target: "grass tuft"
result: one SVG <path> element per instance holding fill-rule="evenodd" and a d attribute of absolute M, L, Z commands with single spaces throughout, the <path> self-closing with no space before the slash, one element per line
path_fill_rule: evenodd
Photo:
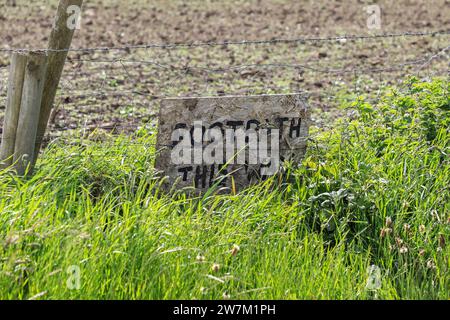
<path fill-rule="evenodd" d="M 388 88 L 376 104 L 369 104 L 365 96 L 343 106 L 349 110 L 349 117 L 338 121 L 331 130 L 313 130 L 307 154 L 301 167 L 289 166 L 283 183 L 274 178 L 236 195 L 207 195 L 201 198 L 190 198 L 181 194 L 170 196 L 159 192 L 159 182 L 153 173 L 155 135 L 141 131 L 132 136 L 120 136 L 101 141 L 85 140 L 69 146 L 54 141 L 45 151 L 32 178 L 19 180 L 6 170 L 0 172 L 0 299 L 265 299 L 448 299 L 450 284 L 450 156 L 450 107 L 448 79 L 436 79 L 427 83 L 411 77 L 401 88 Z"/>

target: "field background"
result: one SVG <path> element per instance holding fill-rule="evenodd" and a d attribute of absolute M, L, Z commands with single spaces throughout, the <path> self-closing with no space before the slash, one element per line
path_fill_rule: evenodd
<path fill-rule="evenodd" d="M 448 35 L 442 36 L 329 42 L 118 51 L 69 54 L 51 121 L 47 144 L 37 164 L 35 175 L 28 179 L 17 178 L 8 170 L 0 170 L 0 299 L 448 299 L 450 295 L 450 158 L 448 53 L 430 59 L 449 46 Z M 287 167 L 284 177 L 276 177 L 238 194 L 217 195 L 213 189 L 202 197 L 161 194 L 154 170 L 156 119 L 161 97 L 302 92 L 309 92 L 313 120 L 307 153 L 301 167 Z M 73 41 L 74 48 L 135 44 L 288 38 L 370 33 L 366 26 L 365 1 L 87 1 L 80 28 Z M 57 2 L 17 1 L 16 7 L 0 2 L 0 48 L 45 48 Z M 383 11 L 382 32 L 450 30 L 449 1 L 398 1 L 377 1 Z M 9 56 L 0 50 L 0 122 L 4 111 Z"/>
<path fill-rule="evenodd" d="M 52 137 L 76 131 L 88 134 L 97 128 L 110 132 L 132 132 L 141 126 L 153 127 L 159 106 L 159 98 L 166 96 L 200 96 L 211 95 L 309 92 L 314 122 L 320 126 L 330 125 L 329 119 L 342 114 L 338 109 L 345 91 L 350 99 L 358 95 L 377 90 L 388 84 L 394 84 L 409 74 L 424 76 L 445 75 L 449 63 L 444 59 L 437 59 L 420 70 L 420 65 L 401 66 L 397 65 L 430 57 L 448 46 L 448 36 L 391 38 L 365 41 L 329 42 L 216 47 L 204 47 L 192 49 L 156 49 L 125 52 L 70 53 L 56 102 L 57 108 L 52 117 L 51 133 Z M 366 25 L 368 15 L 363 8 L 372 1 L 285 1 L 279 0 L 249 1 L 125 1 L 98 0 L 85 2 L 81 25 L 74 38 L 73 47 L 110 47 L 133 44 L 272 39 L 356 34 L 360 35 L 371 34 Z M 57 1 L 16 1 L 17 7 L 8 6 L 3 2 L 0 12 L 0 43 L 3 48 L 46 48 Z M 376 1 L 382 9 L 382 29 L 374 32 L 391 32 L 448 30 L 450 26 L 449 2 L 442 0 L 394 1 Z M 8 54 L 0 54 L 0 120 L 4 111 L 8 58 Z M 272 67 L 262 65 L 300 64 L 306 68 Z M 391 69 L 383 72 L 367 72 L 366 69 Z M 346 70 L 342 74 L 326 70 Z M 246 68 L 238 68 L 242 65 L 256 65 Z M 208 69 L 231 69 L 223 71 L 213 71 Z M 340 100 L 334 98 L 338 92 Z"/>

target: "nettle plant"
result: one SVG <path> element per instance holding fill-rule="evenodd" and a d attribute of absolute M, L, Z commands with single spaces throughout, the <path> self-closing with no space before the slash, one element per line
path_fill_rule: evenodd
<path fill-rule="evenodd" d="M 438 80 L 431 82 L 419 82 L 417 78 L 410 78 L 401 89 L 389 88 L 387 92 L 377 105 L 371 105 L 361 96 L 348 107 L 357 110 L 358 117 L 347 124 L 348 128 L 343 133 L 349 140 L 356 139 L 359 144 L 366 143 L 369 148 L 378 150 L 375 155 L 379 157 L 388 150 L 387 147 L 395 145 L 398 152 L 415 152 L 411 148 L 418 146 L 432 146 L 438 144 L 448 132 L 450 121 L 450 99 L 448 94 L 449 86 L 448 81 Z M 364 136 L 363 142 L 359 134 Z M 398 148 L 402 146 L 407 147 L 404 149 Z"/>
<path fill-rule="evenodd" d="M 359 97 L 345 107 L 352 111 L 352 117 L 339 120 L 333 130 L 313 132 L 304 166 L 299 169 L 290 177 L 297 182 L 288 187 L 303 209 L 304 219 L 311 228 L 327 234 L 331 244 L 344 237 L 350 240 L 356 239 L 373 247 L 378 247 L 385 225 L 386 218 L 392 218 L 398 225 L 396 236 L 402 239 L 410 236 L 401 231 L 404 225 L 436 224 L 435 235 L 431 243 L 421 239 L 416 249 L 423 245 L 438 247 L 439 234 L 450 234 L 449 225 L 450 145 L 450 111 L 449 82 L 445 79 L 437 79 L 431 82 L 422 82 L 415 78 L 409 78 L 401 88 L 389 88 L 375 104 L 369 103 L 365 97 Z M 387 243 L 386 248 L 392 248 L 393 243 Z"/>

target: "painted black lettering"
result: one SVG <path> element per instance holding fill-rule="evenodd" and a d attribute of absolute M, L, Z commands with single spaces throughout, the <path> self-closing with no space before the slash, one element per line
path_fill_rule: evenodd
<path fill-rule="evenodd" d="M 255 128 L 252 129 L 258 130 L 260 125 L 260 122 L 259 121 L 255 119 L 252 119 L 247 121 L 246 128 L 247 130 L 251 129 L 252 125 L 255 125 Z"/>
<path fill-rule="evenodd" d="M 220 181 L 219 186 L 226 186 L 227 177 L 228 173 L 227 166 L 226 164 L 222 164 L 218 166 L 218 174 L 220 174 Z"/>
<path fill-rule="evenodd" d="M 223 126 L 223 123 L 219 122 L 216 122 L 214 123 L 210 126 L 210 129 L 216 128 L 216 127 L 221 129 L 223 135 L 224 131 Z"/>
<path fill-rule="evenodd" d="M 246 130 L 250 130 L 252 127 L 253 124 L 254 126 L 253 130 L 258 130 L 259 128 L 260 123 L 259 121 L 255 119 L 250 119 L 252 120 L 248 120 L 246 126 Z M 249 142 L 249 137 L 247 134 L 245 138 L 245 143 L 248 144 Z"/>
<path fill-rule="evenodd" d="M 291 120 L 290 132 L 289 133 L 290 138 L 294 138 L 294 131 L 296 134 L 296 138 L 300 137 L 301 119 L 302 118 L 298 118 L 297 122 L 296 124 L 295 118 Z"/>
<path fill-rule="evenodd" d="M 184 182 L 187 181 L 188 177 L 188 172 L 190 172 L 194 169 L 193 168 L 192 166 L 187 166 L 189 167 L 183 167 L 178 169 L 179 174 L 180 173 L 183 173 L 183 177 L 182 178 Z"/>
<path fill-rule="evenodd" d="M 238 129 L 237 128 L 237 127 L 245 125 L 243 121 L 227 121 L 227 126 L 229 126 L 234 130 Z"/>
<path fill-rule="evenodd" d="M 186 127 L 188 126 L 184 123 L 177 123 L 175 126 L 175 130 L 180 129 L 188 128 Z"/>
<path fill-rule="evenodd" d="M 281 139 L 283 135 L 284 129 L 284 123 L 289 121 L 289 118 L 285 117 L 279 117 L 281 118 L 277 118 L 276 121 L 278 123 L 279 131 L 279 138 Z"/>
<path fill-rule="evenodd" d="M 197 188 L 204 188 L 206 187 L 206 183 L 207 175 L 208 171 L 207 166 L 197 166 L 195 174 L 195 180 L 194 178 L 195 187 Z"/>
<path fill-rule="evenodd" d="M 184 123 L 177 123 L 174 128 L 175 128 L 174 131 L 179 129 L 183 129 L 187 128 L 187 125 Z M 178 141 L 172 141 L 171 147 L 173 148 L 177 145 L 183 140 L 183 136 L 180 136 Z"/>
<path fill-rule="evenodd" d="M 212 165 L 210 168 L 210 174 L 209 185 L 211 188 L 214 183 L 215 167 L 215 165 Z"/>
<path fill-rule="evenodd" d="M 194 146 L 195 141 L 194 140 L 194 132 L 195 128 L 194 126 L 190 129 L 191 141 L 191 146 Z M 202 131 L 201 138 L 202 140 L 197 142 L 203 143 L 203 137 L 206 131 L 206 129 L 203 125 L 202 127 Z"/>

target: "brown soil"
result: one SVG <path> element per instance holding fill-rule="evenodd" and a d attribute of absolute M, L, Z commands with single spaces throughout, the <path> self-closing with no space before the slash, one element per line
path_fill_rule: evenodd
<path fill-rule="evenodd" d="M 282 93 L 305 91 L 310 92 L 315 124 L 325 125 L 340 112 L 337 106 L 343 102 L 334 98 L 339 93 L 347 92 L 350 98 L 360 94 L 376 92 L 382 85 L 398 83 L 408 75 L 416 75 L 422 78 L 446 74 L 448 70 L 448 56 L 443 55 L 427 64 L 400 65 L 407 62 L 430 57 L 449 46 L 449 35 L 430 37 L 410 37 L 361 41 L 342 41 L 284 44 L 209 46 L 197 48 L 149 49 L 87 53 L 70 52 L 56 101 L 50 129 L 52 137 L 79 130 L 87 133 L 97 128 L 115 132 L 123 131 L 130 132 L 141 126 L 154 126 L 160 98 L 167 96 L 196 96 L 234 94 Z M 373 1 L 289 1 L 285 0 L 175 1 L 123 1 L 100 0 L 87 2 L 83 9 L 81 28 L 76 34 L 73 43 L 73 48 L 133 45 L 160 43 L 273 39 L 371 33 L 366 24 L 367 16 L 364 7 Z M 57 1 L 16 1 L 16 6 L 0 1 L 0 48 L 45 48 L 50 32 Z M 450 30 L 450 2 L 442 0 L 405 0 L 389 1 L 377 1 L 382 10 L 382 29 L 373 32 L 390 32 Z M 0 53 L 0 121 L 4 110 L 9 59 L 8 53 Z"/>

